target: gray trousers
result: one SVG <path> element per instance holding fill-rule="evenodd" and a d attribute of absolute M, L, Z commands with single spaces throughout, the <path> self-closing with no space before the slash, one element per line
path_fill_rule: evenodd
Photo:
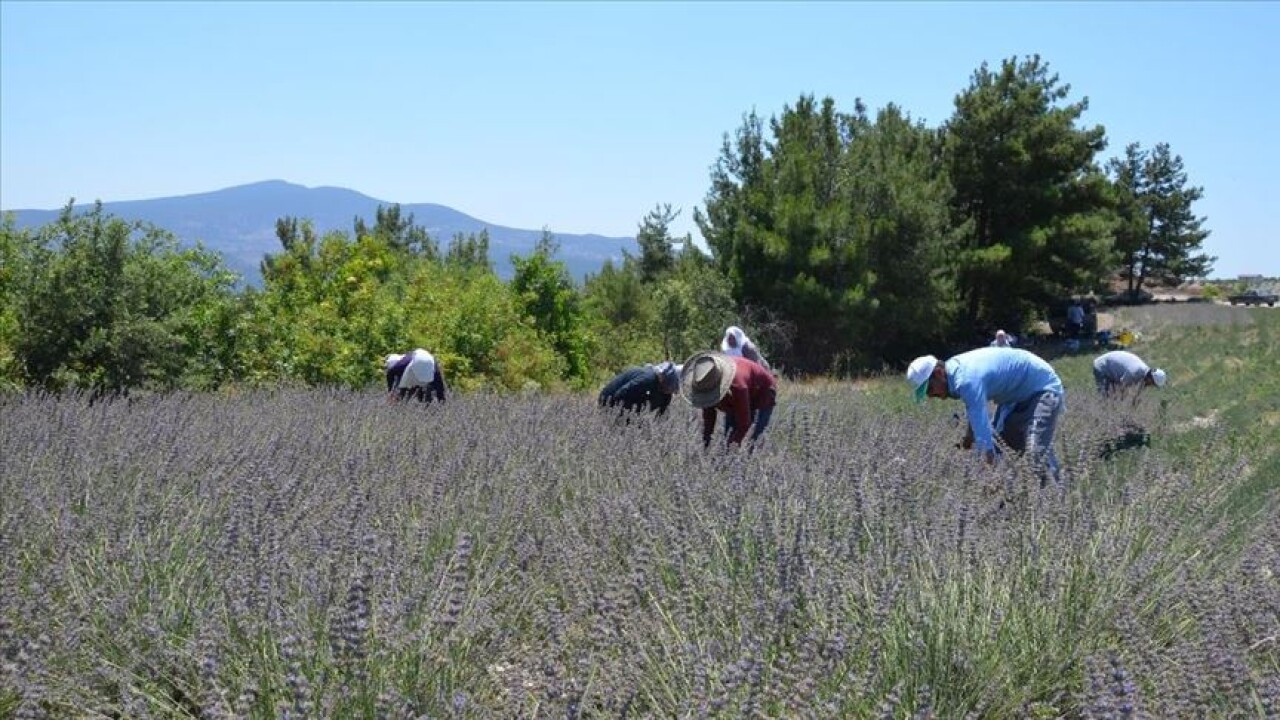
<path fill-rule="evenodd" d="M 1060 466 L 1052 445 L 1058 421 L 1064 408 L 1064 400 L 1061 394 L 1050 391 L 1042 391 L 1014 404 L 1004 413 L 1000 433 L 1001 438 L 1013 449 L 1028 454 L 1041 473 L 1042 487 L 1050 478 L 1057 484 L 1060 480 Z"/>

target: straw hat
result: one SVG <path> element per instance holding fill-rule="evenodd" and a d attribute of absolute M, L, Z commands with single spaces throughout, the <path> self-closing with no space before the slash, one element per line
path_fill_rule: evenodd
<path fill-rule="evenodd" d="M 680 380 L 680 388 L 682 395 L 696 408 L 707 408 L 718 404 L 728 393 L 736 372 L 736 363 L 728 356 L 719 352 L 702 352 L 691 357 L 683 364 Z"/>

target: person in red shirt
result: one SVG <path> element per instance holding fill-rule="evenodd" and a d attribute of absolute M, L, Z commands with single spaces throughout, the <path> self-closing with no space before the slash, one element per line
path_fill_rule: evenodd
<path fill-rule="evenodd" d="M 683 366 L 681 376 L 681 394 L 695 407 L 702 409 L 703 421 L 702 434 L 704 446 L 709 445 L 715 428 L 717 409 L 726 415 L 727 444 L 739 444 L 752 429 L 751 441 L 757 440 L 767 427 L 776 403 L 776 379 L 768 370 L 754 361 L 717 352 L 705 352 L 694 355 Z"/>

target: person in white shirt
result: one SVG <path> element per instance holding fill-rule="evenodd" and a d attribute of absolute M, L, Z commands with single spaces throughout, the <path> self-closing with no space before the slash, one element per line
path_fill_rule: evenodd
<path fill-rule="evenodd" d="M 719 348 L 725 355 L 744 357 L 757 363 L 766 369 L 771 369 L 769 364 L 760 352 L 757 346 L 747 337 L 742 329 L 736 326 L 731 326 L 726 329 Z"/>
<path fill-rule="evenodd" d="M 997 331 L 993 340 L 989 345 L 992 347 L 1011 347 L 1016 345 L 1016 337 L 1007 333 L 1002 329 Z"/>
<path fill-rule="evenodd" d="M 445 385 L 440 365 L 432 354 L 424 349 L 418 348 L 406 354 L 388 354 L 385 359 L 386 381 L 390 400 L 417 398 L 420 402 L 430 403 L 434 398 L 444 403 L 446 394 Z"/>
<path fill-rule="evenodd" d="M 1163 369 L 1150 367 L 1143 359 L 1131 352 L 1118 350 L 1105 353 L 1096 358 L 1093 363 L 1093 374 L 1098 392 L 1107 396 L 1123 393 L 1136 388 L 1139 392 L 1147 386 L 1164 387 L 1167 382 L 1167 374 Z"/>

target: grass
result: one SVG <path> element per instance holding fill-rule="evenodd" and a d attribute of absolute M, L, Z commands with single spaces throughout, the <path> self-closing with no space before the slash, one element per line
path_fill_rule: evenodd
<path fill-rule="evenodd" d="M 1120 319 L 1144 333 L 1136 352 L 1170 371 L 1171 385 L 1129 408 L 1094 398 L 1087 354 L 1054 359 L 1070 392 L 1060 436 L 1068 486 L 1042 490 L 1032 470 L 1015 461 L 989 468 L 957 449 L 956 403 L 913 404 L 901 378 L 783 386 L 773 424 L 754 453 L 701 450 L 695 413 L 682 404 L 666 417 L 620 426 L 585 397 L 456 397 L 443 407 L 385 406 L 377 394 L 293 389 L 228 397 L 184 394 L 92 406 L 78 398 L 9 394 L 0 404 L 0 716 L 33 717 L 1135 717 L 1266 717 L 1280 709 L 1280 563 L 1275 424 L 1253 421 L 1275 408 L 1274 367 L 1279 313 L 1227 308 L 1160 307 L 1127 311 Z M 1100 451 L 1132 422 L 1146 426 L 1152 442 L 1103 456 Z"/>

